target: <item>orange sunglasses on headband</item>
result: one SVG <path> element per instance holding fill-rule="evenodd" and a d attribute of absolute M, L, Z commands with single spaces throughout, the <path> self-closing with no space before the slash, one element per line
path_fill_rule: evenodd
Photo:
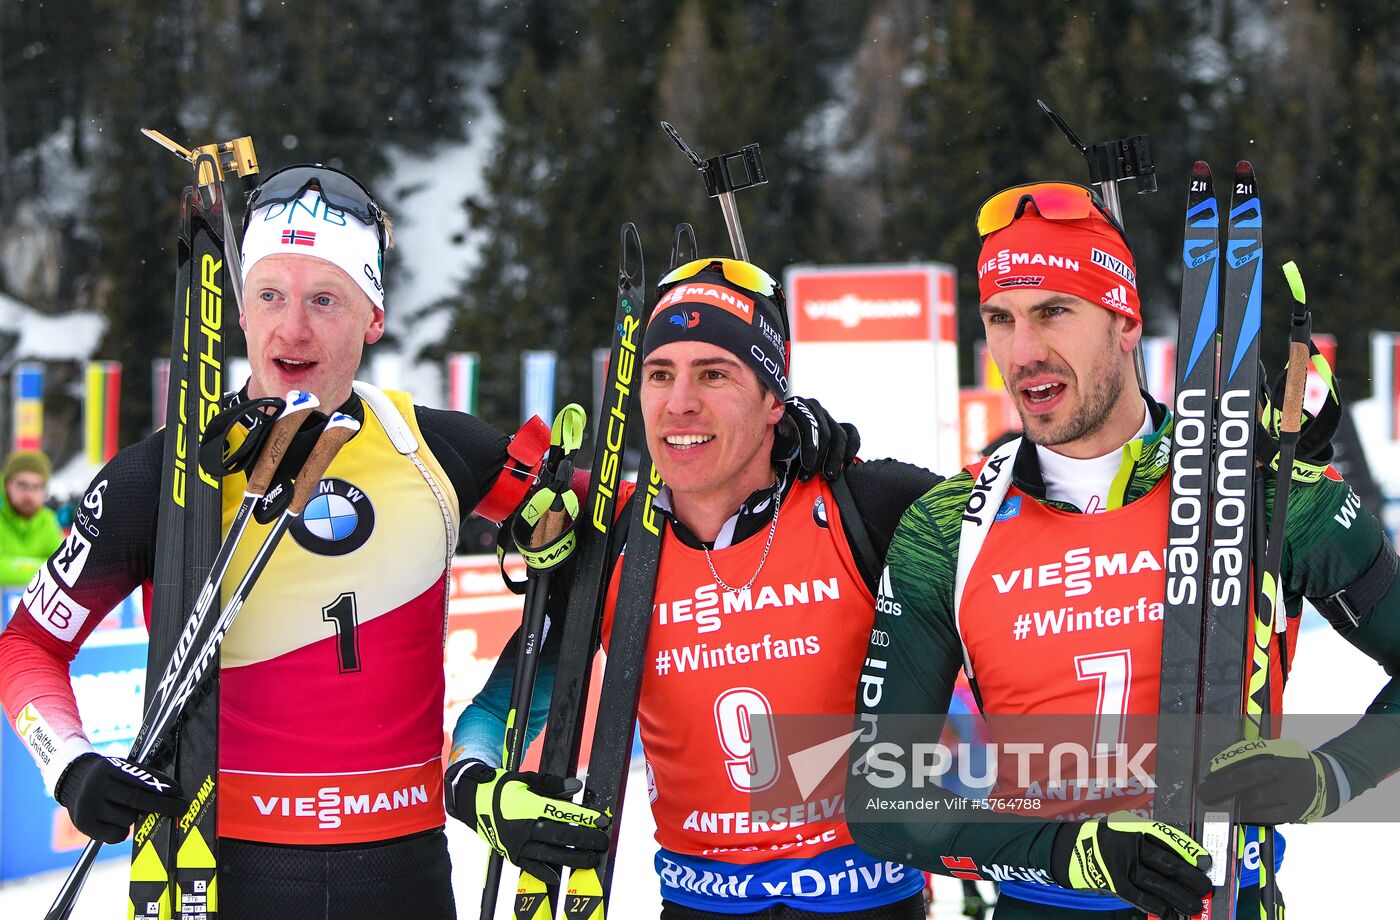
<path fill-rule="evenodd" d="M 980 237 L 984 239 L 989 235 L 1006 227 L 1021 217 L 1028 202 L 1033 202 L 1041 217 L 1051 220 L 1080 220 L 1100 213 L 1122 236 L 1124 232 L 1118 221 L 1106 208 L 1093 190 L 1085 186 L 1066 182 L 1038 182 L 1013 186 L 995 194 L 983 203 L 977 212 L 977 227 Z"/>

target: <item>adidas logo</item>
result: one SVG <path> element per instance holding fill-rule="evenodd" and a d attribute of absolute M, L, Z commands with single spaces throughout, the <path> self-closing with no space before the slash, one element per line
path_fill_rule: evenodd
<path fill-rule="evenodd" d="M 893 616 L 900 616 L 902 612 L 902 604 L 894 600 L 894 592 L 889 565 L 885 565 L 879 583 L 876 605 L 876 611 Z"/>
<path fill-rule="evenodd" d="M 1124 312 L 1130 315 L 1134 312 L 1128 302 L 1125 285 L 1118 285 L 1105 293 L 1101 298 L 1101 302 L 1107 307 Z"/>

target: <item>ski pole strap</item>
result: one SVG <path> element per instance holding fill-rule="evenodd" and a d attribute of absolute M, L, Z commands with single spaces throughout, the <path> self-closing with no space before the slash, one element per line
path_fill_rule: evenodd
<path fill-rule="evenodd" d="M 1340 424 L 1342 414 L 1337 380 L 1330 365 L 1310 338 L 1307 344 L 1311 365 L 1327 387 L 1327 397 L 1316 413 L 1305 412 L 1300 429 L 1292 473 L 1292 481 L 1307 485 L 1315 484 L 1323 478 L 1333 458 L 1332 440 Z M 1274 473 L 1278 467 L 1280 437 L 1283 432 L 1286 372 L 1274 381 L 1270 389 L 1261 393 L 1263 401 L 1257 428 L 1256 449 L 1258 458 Z"/>
<path fill-rule="evenodd" d="M 200 467 L 210 475 L 219 478 L 250 468 L 255 464 L 265 440 L 271 429 L 268 412 L 272 415 L 280 414 L 284 410 L 285 402 L 281 397 L 263 397 L 240 401 L 236 400 L 216 414 L 207 424 L 201 439 L 199 454 Z M 229 449 L 227 437 L 235 425 L 242 423 L 249 431 L 237 448 Z"/>
<path fill-rule="evenodd" d="M 582 444 L 587 415 L 579 404 L 569 403 L 557 413 L 550 435 L 548 455 L 542 460 L 541 487 L 516 511 L 509 525 L 509 536 L 533 575 L 554 569 L 572 554 L 577 545 L 575 526 L 579 510 L 579 498 L 572 488 L 574 469 L 572 459 Z M 504 566 L 505 551 L 501 539 L 508 529 L 503 525 L 498 535 L 496 550 L 503 580 L 513 593 L 524 594 L 525 583 L 511 580 Z"/>
<path fill-rule="evenodd" d="M 1387 540 L 1383 540 L 1381 550 L 1370 566 L 1348 586 L 1330 595 L 1310 599 L 1327 620 L 1341 635 L 1346 636 L 1357 627 L 1362 616 L 1377 605 L 1389 589 L 1400 565 L 1396 552 Z"/>
<path fill-rule="evenodd" d="M 577 546 L 577 536 L 574 524 L 578 516 L 579 502 L 576 493 L 566 488 L 562 494 L 546 488 L 537 491 L 515 517 L 512 526 L 512 539 L 531 573 L 540 573 L 552 570 L 568 558 Z"/>
<path fill-rule="evenodd" d="M 507 459 L 493 486 L 474 508 L 474 513 L 496 523 L 503 523 L 519 506 L 526 493 L 536 480 L 550 442 L 550 430 L 538 416 L 532 416 L 513 437 L 507 449 Z"/>

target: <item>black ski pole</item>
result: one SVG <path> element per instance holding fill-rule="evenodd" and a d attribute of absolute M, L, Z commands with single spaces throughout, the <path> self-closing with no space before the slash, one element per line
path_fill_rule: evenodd
<path fill-rule="evenodd" d="M 291 502 L 275 523 L 215 623 L 210 624 L 208 614 L 220 585 L 206 582 L 185 629 L 190 641 L 181 643 L 167 668 L 156 698 L 145 714 L 128 759 L 142 766 L 170 732 L 189 698 L 198 687 L 228 630 L 237 616 L 280 539 L 313 496 L 317 483 L 341 446 L 359 430 L 359 423 L 345 414 L 334 413 L 297 476 Z M 45 920 L 65 920 L 70 916 L 102 842 L 90 839 L 47 914 Z M 276 470 L 275 461 L 281 457 L 283 450 L 270 450 L 265 462 L 261 457 L 248 484 L 265 490 Z M 270 437 L 291 439 L 305 416 L 280 418 Z M 251 511 L 259 496 L 246 496 L 239 510 Z M 231 559 L 238 546 L 226 543 L 219 553 Z M 237 537 L 241 540 L 244 528 L 240 526 Z M 227 559 L 221 575 L 227 573 Z"/>
<path fill-rule="evenodd" d="M 553 570 L 573 553 L 578 541 L 573 527 L 578 518 L 579 502 L 571 487 L 574 469 L 573 459 L 582 442 L 586 416 L 582 407 L 571 402 L 557 413 L 551 433 L 551 448 L 546 468 L 549 477 L 511 520 L 514 540 L 528 568 L 523 615 L 502 752 L 502 769 L 516 771 L 524 759 L 530 710 L 545 632 L 546 604 Z M 493 850 L 489 857 L 481 907 L 481 920 L 492 920 L 495 915 L 503 863 L 501 855 Z"/>

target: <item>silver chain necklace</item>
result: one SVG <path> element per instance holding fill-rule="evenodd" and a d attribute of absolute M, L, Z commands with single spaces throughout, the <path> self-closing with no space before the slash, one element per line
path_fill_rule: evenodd
<path fill-rule="evenodd" d="M 702 544 L 702 550 L 716 584 L 727 593 L 738 594 L 749 590 L 756 581 L 764 566 L 771 550 L 777 526 L 781 502 L 781 488 L 779 484 L 781 477 L 775 477 L 775 489 L 773 501 L 774 507 L 773 516 L 768 532 L 764 549 L 757 568 L 752 576 L 744 586 L 735 588 L 726 583 L 718 574 L 713 563 L 710 549 Z"/>

